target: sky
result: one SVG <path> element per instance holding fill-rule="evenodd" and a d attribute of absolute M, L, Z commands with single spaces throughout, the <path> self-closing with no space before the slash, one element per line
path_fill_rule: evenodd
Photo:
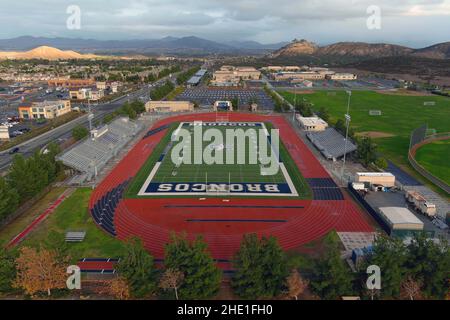
<path fill-rule="evenodd" d="M 442 42 L 450 41 L 450 0 L 238 0 L 51 0 L 0 0 L 0 39 L 6 39 L 24 35 L 54 37 L 86 38 L 106 40 L 139 39 L 157 39 L 169 36 L 179 37 L 186 36 L 196 36 L 220 42 L 253 40 L 263 43 L 274 43 L 296 39 L 306 39 L 324 45 L 340 41 L 384 42 L 405 45 L 416 48 Z M 76 6 L 74 11 L 68 10 L 71 6 Z M 76 15 L 79 9 L 80 15 Z"/>

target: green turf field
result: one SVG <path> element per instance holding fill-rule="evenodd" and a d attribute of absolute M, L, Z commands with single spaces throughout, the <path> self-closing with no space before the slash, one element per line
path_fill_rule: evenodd
<path fill-rule="evenodd" d="M 172 160 L 170 154 L 173 148 L 169 149 L 153 180 L 160 183 L 181 182 L 188 182 L 199 183 L 207 181 L 221 183 L 229 181 L 239 183 L 251 182 L 258 183 L 282 183 L 286 182 L 281 171 L 274 175 L 261 175 L 260 164 L 249 164 L 247 155 L 250 153 L 250 144 L 246 143 L 245 148 L 236 148 L 233 144 L 227 145 L 227 141 L 219 142 L 205 142 L 204 140 L 203 145 L 198 145 L 199 148 L 191 148 L 191 159 L 193 163 L 195 154 L 201 153 L 209 148 L 212 154 L 224 154 L 228 151 L 232 153 L 235 160 L 239 154 L 243 156 L 245 160 L 245 164 L 194 164 L 182 164 L 178 167 Z M 213 127 L 220 131 L 224 138 L 226 129 L 236 129 L 236 126 L 227 126 L 225 127 Z M 194 128 L 186 124 L 182 127 L 189 131 L 192 138 L 194 134 Z M 225 148 L 220 151 L 216 148 Z"/>
<path fill-rule="evenodd" d="M 201 150 L 191 149 L 192 162 L 195 154 L 211 147 L 210 151 L 214 154 L 218 152 L 216 148 L 221 149 L 224 155 L 224 160 L 227 151 L 232 153 L 236 160 L 239 153 L 244 155 L 246 160 L 246 164 L 184 164 L 176 165 L 171 158 L 171 152 L 177 143 L 171 143 L 170 138 L 177 128 L 179 124 L 173 124 L 147 161 L 138 173 L 131 183 L 126 192 L 126 197 L 139 197 L 138 193 L 145 182 L 162 153 L 166 155 L 151 182 L 158 183 L 245 183 L 286 183 L 285 177 L 280 169 L 275 175 L 264 175 L 260 173 L 265 170 L 258 164 L 248 164 L 248 157 L 250 145 L 247 138 L 246 148 L 237 148 L 226 141 L 220 142 L 203 142 Z M 280 140 L 280 155 L 290 177 L 300 198 L 311 198 L 311 192 L 306 182 L 298 170 L 294 162 L 290 157 L 282 142 Z M 221 127 L 214 127 L 225 135 L 225 129 L 233 129 L 242 127 L 232 126 Z M 193 127 L 185 123 L 184 128 L 188 129 L 193 137 Z M 269 131 L 272 124 L 265 124 Z M 247 127 L 242 128 L 246 133 Z M 248 127 L 253 129 L 258 127 Z"/>
<path fill-rule="evenodd" d="M 379 146 L 379 150 L 388 158 L 399 164 L 406 165 L 410 134 L 412 130 L 426 123 L 429 128 L 433 128 L 440 132 L 450 131 L 450 98 L 439 96 L 407 96 L 383 94 L 371 91 L 352 91 L 350 113 L 352 120 L 351 125 L 358 132 L 370 132 Z M 297 99 L 304 98 L 314 104 L 312 109 L 319 110 L 322 106 L 327 108 L 333 120 L 344 119 L 347 105 L 347 95 L 345 91 L 336 91 L 336 95 L 329 95 L 327 91 L 317 91 L 311 94 L 302 94 L 298 90 Z M 295 97 L 294 93 L 280 92 L 284 97 L 293 103 Z M 382 116 L 369 116 L 369 110 L 381 110 Z M 423 102 L 435 101 L 435 106 L 424 106 Z"/>
<path fill-rule="evenodd" d="M 105 258 L 121 256 L 124 252 L 124 244 L 119 240 L 110 236 L 98 228 L 89 212 L 88 207 L 89 199 L 92 192 L 92 188 L 79 188 L 70 196 L 21 243 L 20 246 L 29 246 L 33 247 L 42 245 L 47 246 L 63 246 L 67 247 L 67 254 L 75 261 L 81 258 L 92 257 L 101 257 Z M 83 242 L 75 243 L 64 243 L 65 232 L 69 230 L 81 230 L 86 231 L 86 237 Z"/>
<path fill-rule="evenodd" d="M 441 140 L 432 142 L 421 147 L 416 151 L 416 159 L 419 163 L 421 165 L 432 174 L 445 182 L 450 186 L 450 166 L 449 162 L 450 156 L 450 140 Z"/>

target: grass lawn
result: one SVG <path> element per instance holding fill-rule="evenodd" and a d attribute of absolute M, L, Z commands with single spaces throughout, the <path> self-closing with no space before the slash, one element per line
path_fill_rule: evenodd
<path fill-rule="evenodd" d="M 122 242 L 106 234 L 97 227 L 88 211 L 88 203 L 92 190 L 89 188 L 79 188 L 68 198 L 44 221 L 19 245 L 24 246 L 33 246 L 37 244 L 45 243 L 48 238 L 49 233 L 53 231 L 64 237 L 66 231 L 71 230 L 82 230 L 86 231 L 86 237 L 84 241 L 80 243 L 68 243 L 68 248 L 70 256 L 74 259 L 89 257 L 118 257 L 122 255 L 124 247 Z"/>
<path fill-rule="evenodd" d="M 387 158 L 403 167 L 413 171 L 408 163 L 407 156 L 409 145 L 410 134 L 412 130 L 424 124 L 428 124 L 429 129 L 433 128 L 440 132 L 447 132 L 450 128 L 450 98 L 439 96 L 407 96 L 383 94 L 371 91 L 353 91 L 350 104 L 351 125 L 357 132 L 370 133 L 378 145 L 378 150 Z M 303 95 L 298 90 L 297 99 L 305 99 L 313 104 L 313 109 L 317 111 L 322 107 L 328 108 L 332 121 L 344 118 L 347 106 L 347 95 L 345 91 L 336 91 L 334 95 L 328 95 L 329 91 L 318 91 Z M 290 102 L 294 102 L 295 94 L 291 92 L 279 92 Z M 382 116 L 369 116 L 369 110 L 381 110 Z M 424 106 L 423 103 L 429 101 L 435 101 L 435 106 Z"/>
<path fill-rule="evenodd" d="M 442 140 L 440 141 L 435 141 L 431 143 L 425 145 L 418 149 L 416 153 L 416 160 L 426 169 L 431 173 L 445 182 L 450 186 L 450 167 L 449 163 L 450 155 L 450 140 Z"/>

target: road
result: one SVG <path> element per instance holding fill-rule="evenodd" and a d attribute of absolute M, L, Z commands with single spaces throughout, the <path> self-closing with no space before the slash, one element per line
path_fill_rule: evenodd
<path fill-rule="evenodd" d="M 38 149 L 42 148 L 53 141 L 62 141 L 62 139 L 67 139 L 71 137 L 72 129 L 79 125 L 88 126 L 88 115 L 86 114 L 72 121 L 18 145 L 20 149 L 19 153 L 27 157 L 31 155 Z M 91 109 L 94 115 L 93 123 L 97 121 L 101 121 L 105 115 L 112 112 L 122 106 L 125 102 L 134 100 L 135 99 L 139 99 L 142 95 L 148 100 L 147 98 L 151 89 L 146 85 L 138 89 L 138 90 L 121 97 L 111 102 L 96 105 L 92 105 Z M 7 150 L 0 153 L 0 171 L 7 169 L 12 161 L 14 155 L 10 155 Z"/>

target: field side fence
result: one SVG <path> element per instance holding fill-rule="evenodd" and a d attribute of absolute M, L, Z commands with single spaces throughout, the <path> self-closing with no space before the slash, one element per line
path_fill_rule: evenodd
<path fill-rule="evenodd" d="M 408 158 L 409 162 L 413 168 L 423 176 L 443 190 L 449 194 L 450 194 L 450 186 L 442 180 L 432 174 L 417 162 L 415 158 L 416 152 L 420 147 L 434 141 L 450 139 L 450 132 L 440 133 L 434 134 L 427 136 L 426 134 L 427 130 L 427 126 L 425 125 L 414 130 L 411 135 L 410 146 L 408 153 Z"/>

